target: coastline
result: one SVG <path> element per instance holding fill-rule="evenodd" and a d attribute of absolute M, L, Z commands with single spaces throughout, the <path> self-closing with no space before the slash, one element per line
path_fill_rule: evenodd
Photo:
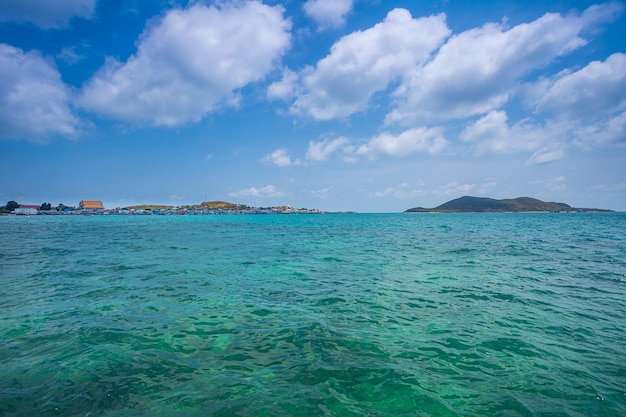
<path fill-rule="evenodd" d="M 42 215 L 47 216 L 140 216 L 161 215 L 178 216 L 191 215 L 301 215 L 305 214 L 309 215 L 316 214 L 356 214 L 356 211 L 327 211 L 315 209 L 292 209 L 288 210 L 280 209 L 271 208 L 267 209 L 253 209 L 235 210 L 221 209 L 217 210 L 205 209 L 162 209 L 158 210 L 142 209 L 137 210 L 133 209 L 116 209 L 94 210 L 87 209 L 66 211 L 46 210 L 40 210 L 30 213 L 0 213 L 0 216 L 19 216 L 23 217 L 38 216 Z"/>

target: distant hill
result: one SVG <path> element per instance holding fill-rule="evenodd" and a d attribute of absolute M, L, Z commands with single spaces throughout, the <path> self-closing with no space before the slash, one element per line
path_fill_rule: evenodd
<path fill-rule="evenodd" d="M 583 208 L 583 209 L 574 208 L 564 203 L 546 202 L 530 197 L 522 197 L 511 199 L 505 199 L 499 200 L 490 198 L 465 196 L 447 202 L 435 208 L 426 208 L 418 207 L 409 209 L 404 212 L 524 212 L 577 211 L 611 211 L 609 210 Z"/>
<path fill-rule="evenodd" d="M 220 210 L 245 210 L 250 208 L 246 205 L 233 203 L 222 201 L 206 201 L 208 202 L 203 202 L 197 205 L 189 206 L 184 206 L 193 209 Z"/>
<path fill-rule="evenodd" d="M 209 210 L 244 210 L 250 208 L 245 205 L 221 201 L 210 201 L 208 202 L 203 202 L 199 204 L 189 205 L 185 205 L 178 207 L 181 209 L 195 209 L 200 210 L 204 209 Z M 140 205 L 130 206 L 126 208 L 138 210 L 139 209 L 145 210 L 147 209 L 154 210 L 167 209 L 171 209 L 175 206 L 167 205 L 159 205 L 143 204 L 145 205 Z"/>

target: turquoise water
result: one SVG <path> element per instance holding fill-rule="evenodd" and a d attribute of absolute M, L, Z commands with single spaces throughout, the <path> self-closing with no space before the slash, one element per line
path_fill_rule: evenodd
<path fill-rule="evenodd" d="M 224 216 L 60 216 L 0 217 L 0 416 L 626 416 L 626 213 L 512 213 L 508 214 L 395 214 Z"/>

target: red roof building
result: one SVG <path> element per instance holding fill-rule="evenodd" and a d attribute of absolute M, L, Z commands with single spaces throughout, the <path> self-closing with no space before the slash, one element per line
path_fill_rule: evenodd
<path fill-rule="evenodd" d="M 97 200 L 81 200 L 79 204 L 80 209 L 95 210 L 103 210 L 104 208 L 103 204 L 101 201 Z"/>

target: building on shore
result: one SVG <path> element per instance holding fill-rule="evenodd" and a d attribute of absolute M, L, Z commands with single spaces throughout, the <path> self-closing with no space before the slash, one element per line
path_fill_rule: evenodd
<path fill-rule="evenodd" d="M 81 200 L 79 204 L 79 208 L 83 210 L 104 210 L 104 207 L 102 202 L 98 200 Z"/>
<path fill-rule="evenodd" d="M 14 214 L 23 215 L 36 215 L 38 212 L 40 206 L 36 205 L 30 205 L 20 204 L 20 206 L 13 211 Z"/>

